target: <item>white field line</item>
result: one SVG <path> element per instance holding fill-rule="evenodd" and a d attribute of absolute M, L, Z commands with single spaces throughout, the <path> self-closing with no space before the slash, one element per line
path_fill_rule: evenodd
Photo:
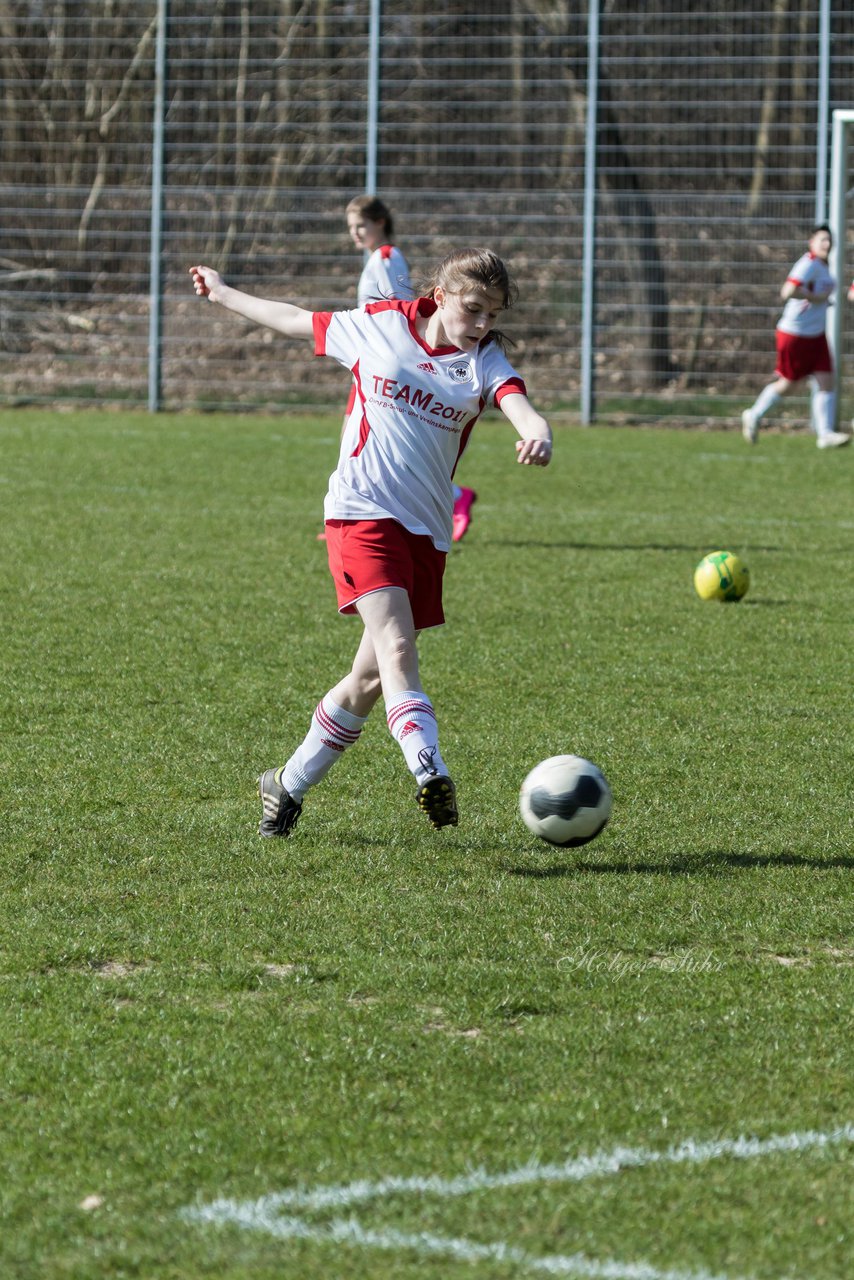
<path fill-rule="evenodd" d="M 762 1139 L 742 1137 L 703 1142 L 689 1140 L 663 1151 L 641 1148 L 619 1147 L 557 1164 L 543 1165 L 534 1162 L 503 1173 L 490 1174 L 481 1169 L 449 1180 L 433 1176 L 396 1177 L 302 1190 L 288 1190 L 245 1201 L 223 1199 L 181 1211 L 186 1221 L 215 1224 L 230 1223 L 243 1228 L 262 1231 L 280 1238 L 353 1245 L 385 1250 L 413 1250 L 424 1255 L 442 1255 L 464 1261 L 507 1261 L 529 1272 L 591 1280 L 727 1280 L 705 1271 L 663 1271 L 642 1262 L 602 1262 L 580 1255 L 536 1257 L 503 1242 L 486 1243 L 392 1230 L 372 1231 L 354 1219 L 334 1219 L 324 1224 L 314 1224 L 300 1217 L 281 1215 L 284 1209 L 308 1211 L 335 1210 L 397 1195 L 414 1194 L 450 1198 L 480 1192 L 537 1184 L 574 1183 L 652 1166 L 703 1164 L 718 1159 L 744 1160 L 821 1150 L 844 1144 L 854 1144 L 854 1123 L 829 1132 L 804 1131 Z"/>
<path fill-rule="evenodd" d="M 261 1214 L 251 1203 L 245 1203 L 227 1218 L 210 1212 L 214 1206 L 186 1212 L 195 1221 L 208 1221 L 221 1225 L 226 1221 L 246 1229 L 262 1230 L 279 1239 L 296 1239 L 393 1251 L 410 1250 L 421 1256 L 442 1256 L 469 1263 L 492 1261 L 512 1264 L 528 1272 L 561 1277 L 573 1277 L 579 1280 L 732 1280 L 732 1278 L 703 1271 L 664 1271 L 641 1262 L 600 1262 L 580 1254 L 565 1256 L 557 1255 L 537 1257 L 504 1242 L 481 1243 L 470 1240 L 436 1236 L 429 1233 L 408 1233 L 390 1229 L 379 1231 L 367 1229 L 356 1219 L 335 1219 L 323 1226 L 315 1226 L 303 1219 Z"/>
<path fill-rule="evenodd" d="M 699 1164 L 720 1158 L 753 1159 L 780 1153 L 796 1153 L 854 1142 L 854 1123 L 827 1133 L 808 1131 L 761 1139 L 740 1137 L 698 1143 L 691 1139 L 664 1151 L 624 1147 L 579 1157 L 560 1164 L 542 1165 L 534 1162 L 503 1173 L 493 1174 L 480 1170 L 448 1180 L 436 1176 L 390 1177 L 375 1182 L 359 1181 L 337 1186 L 323 1186 L 310 1190 L 287 1190 L 267 1195 L 252 1203 L 260 1212 L 271 1213 L 284 1208 L 308 1210 L 339 1209 L 373 1199 L 384 1199 L 392 1195 L 412 1193 L 448 1198 L 484 1191 L 542 1183 L 580 1182 L 593 1177 L 616 1175 L 624 1170 L 671 1164 Z M 210 1205 L 224 1214 L 241 1202 L 219 1199 Z"/>

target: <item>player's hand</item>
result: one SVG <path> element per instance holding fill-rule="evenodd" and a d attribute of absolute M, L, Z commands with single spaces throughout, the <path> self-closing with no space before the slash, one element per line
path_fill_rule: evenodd
<path fill-rule="evenodd" d="M 217 292 L 225 282 L 218 272 L 212 268 L 202 265 L 190 267 L 189 272 L 192 276 L 195 292 L 200 297 L 208 297 L 212 301 L 217 301 Z"/>
<path fill-rule="evenodd" d="M 524 465 L 547 466 L 551 460 L 552 454 L 552 444 L 550 440 L 538 438 L 534 439 L 520 440 L 516 442 L 517 462 Z"/>

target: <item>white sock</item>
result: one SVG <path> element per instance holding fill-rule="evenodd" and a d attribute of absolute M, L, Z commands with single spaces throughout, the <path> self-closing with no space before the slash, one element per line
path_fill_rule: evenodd
<path fill-rule="evenodd" d="M 813 399 L 814 408 L 814 420 L 816 433 L 819 437 L 833 432 L 835 424 L 835 409 L 836 395 L 835 391 L 827 391 L 817 390 Z"/>
<path fill-rule="evenodd" d="M 301 802 L 307 790 L 322 780 L 344 751 L 357 741 L 367 717 L 359 717 L 340 708 L 327 694 L 321 700 L 313 714 L 309 730 L 304 740 L 288 761 L 282 774 L 282 784 L 294 800 Z"/>
<path fill-rule="evenodd" d="M 389 730 L 402 749 L 408 767 L 419 784 L 436 775 L 447 775 L 448 771 L 439 750 L 438 739 L 438 728 L 434 708 L 424 692 L 404 691 L 392 698 L 386 705 L 387 721 Z"/>
<path fill-rule="evenodd" d="M 454 482 L 453 487 L 453 497 L 455 505 L 462 495 L 462 488 Z"/>
<path fill-rule="evenodd" d="M 765 414 L 779 403 L 781 397 L 774 388 L 774 384 L 768 384 L 762 391 L 753 406 L 752 411 L 757 420 L 761 419 Z"/>

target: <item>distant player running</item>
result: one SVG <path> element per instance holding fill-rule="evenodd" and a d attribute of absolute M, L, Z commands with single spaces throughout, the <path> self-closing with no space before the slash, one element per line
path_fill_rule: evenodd
<path fill-rule="evenodd" d="M 334 358 L 350 370 L 356 385 L 356 401 L 343 436 L 337 470 L 331 475 L 325 506 L 328 557 L 341 613 L 358 613 L 365 628 L 350 671 L 321 698 L 304 741 L 283 767 L 268 770 L 258 779 L 263 811 L 261 836 L 288 836 L 299 818 L 305 794 L 358 739 L 369 713 L 382 695 L 389 727 L 416 782 L 416 801 L 435 829 L 458 823 L 455 787 L 441 754 L 435 710 L 420 681 L 416 641 L 421 629 L 443 624 L 442 580 L 453 527 L 453 473 L 483 408 L 494 403 L 518 432 L 517 462 L 545 467 L 552 457 L 551 427 L 528 400 L 525 384 L 506 359 L 494 327 L 502 311 L 512 304 L 514 290 L 503 262 L 487 249 L 470 249 L 452 254 L 437 267 L 428 295 L 409 302 L 387 301 L 344 312 L 312 312 L 291 304 L 260 299 L 226 285 L 219 273 L 203 264 L 190 268 L 196 293 L 248 319 L 294 338 L 313 339 L 315 354 Z"/>
<path fill-rule="evenodd" d="M 825 331 L 828 305 L 837 285 L 827 265 L 833 241 L 829 227 L 822 225 L 811 230 L 808 250 L 792 267 L 780 291 L 785 306 L 776 328 L 777 358 L 774 381 L 764 388 L 753 405 L 742 412 L 742 434 L 749 443 L 756 444 L 762 418 L 806 378 L 813 377 L 816 389 L 813 397 L 812 414 L 819 449 L 832 448 L 848 444 L 851 436 L 835 430 L 836 398 L 834 369 Z"/>

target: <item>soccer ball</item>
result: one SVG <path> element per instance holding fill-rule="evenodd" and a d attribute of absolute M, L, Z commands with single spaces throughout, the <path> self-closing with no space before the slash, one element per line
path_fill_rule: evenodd
<path fill-rule="evenodd" d="M 545 759 L 533 768 L 522 783 L 519 802 L 522 819 L 531 832 L 548 843 L 563 847 L 575 847 L 583 845 L 594 839 L 604 828 L 611 814 L 612 796 L 608 783 L 600 769 L 590 761 L 579 756 L 566 754 Z"/>
<path fill-rule="evenodd" d="M 694 586 L 699 597 L 704 600 L 717 600 L 722 602 L 739 601 L 746 593 L 750 583 L 750 574 L 748 569 L 736 555 L 731 552 L 722 550 L 707 554 L 698 564 L 694 572 Z"/>

